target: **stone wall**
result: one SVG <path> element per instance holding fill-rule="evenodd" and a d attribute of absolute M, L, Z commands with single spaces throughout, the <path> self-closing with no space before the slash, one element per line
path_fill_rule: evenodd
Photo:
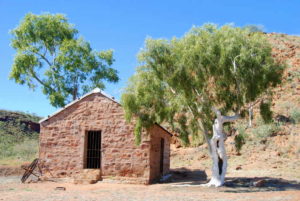
<path fill-rule="evenodd" d="M 95 93 L 88 96 L 41 123 L 40 142 L 40 148 L 39 157 L 45 161 L 46 166 L 48 166 L 52 174 L 57 177 L 68 177 L 80 172 L 84 167 L 85 161 L 85 138 L 87 131 L 91 130 L 93 131 L 100 130 L 102 137 L 102 145 L 101 172 L 102 176 L 108 176 L 137 178 L 140 183 L 148 183 L 150 177 L 150 150 L 155 144 L 151 145 L 150 136 L 143 133 L 143 141 L 140 146 L 135 146 L 133 132 L 134 128 L 134 124 L 127 124 L 124 118 L 124 112 L 122 108 L 118 103 L 113 101 L 99 93 Z M 155 134 L 151 134 L 151 138 L 156 139 L 155 135 L 163 136 L 163 130 L 156 127 Z M 169 166 L 169 152 L 166 150 L 166 166 Z M 151 179 L 156 174 L 151 172 Z M 151 157 L 154 157 L 153 152 L 151 150 Z M 154 161 L 151 166 L 156 167 Z M 169 144 L 165 147 L 169 150 Z"/>
<path fill-rule="evenodd" d="M 157 125 L 155 125 L 151 130 L 150 128 L 151 137 L 151 141 L 150 139 L 151 144 L 150 155 L 150 180 L 151 182 L 155 182 L 162 175 L 169 173 L 170 169 L 170 145 L 171 135 L 166 132 L 167 131 L 162 131 L 161 127 Z M 160 168 L 161 148 L 161 141 L 162 137 L 164 139 L 164 143 L 163 164 L 163 172 L 161 175 Z"/>

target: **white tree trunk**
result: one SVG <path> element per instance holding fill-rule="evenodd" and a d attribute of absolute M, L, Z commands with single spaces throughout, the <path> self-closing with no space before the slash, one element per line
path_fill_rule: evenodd
<path fill-rule="evenodd" d="M 253 106 L 251 105 L 248 110 L 249 114 L 249 118 L 248 127 L 251 128 L 252 126 L 253 112 Z"/>
<path fill-rule="evenodd" d="M 214 122 L 213 129 L 213 136 L 211 140 L 210 139 L 211 151 L 211 155 L 213 162 L 212 173 L 212 177 L 209 183 L 205 184 L 205 186 L 213 186 L 218 187 L 223 185 L 225 180 L 225 176 L 227 168 L 227 157 L 224 142 L 226 138 L 226 135 L 223 130 L 223 123 L 233 121 L 240 117 L 239 116 L 239 115 L 232 116 L 230 117 L 221 115 L 220 111 L 216 110 L 214 110 L 217 116 L 217 117 Z"/>

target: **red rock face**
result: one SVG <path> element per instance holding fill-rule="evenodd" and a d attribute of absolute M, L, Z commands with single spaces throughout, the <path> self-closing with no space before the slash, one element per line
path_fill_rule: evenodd
<path fill-rule="evenodd" d="M 86 145 L 87 147 L 86 136 L 88 131 L 101 131 L 101 173 L 102 177 L 127 177 L 135 183 L 150 183 L 160 176 L 160 146 L 161 138 L 165 139 L 163 167 L 163 173 L 169 172 L 170 138 L 171 136 L 164 130 L 160 126 L 156 125 L 147 131 L 144 131 L 141 145 L 135 146 L 133 133 L 134 127 L 134 123 L 126 123 L 124 116 L 124 111 L 120 105 L 99 93 L 95 93 L 86 97 L 45 121 L 41 123 L 40 142 L 40 150 L 39 155 L 40 159 L 44 160 L 46 165 L 54 176 L 61 177 L 69 177 L 80 173 L 86 166 Z"/>

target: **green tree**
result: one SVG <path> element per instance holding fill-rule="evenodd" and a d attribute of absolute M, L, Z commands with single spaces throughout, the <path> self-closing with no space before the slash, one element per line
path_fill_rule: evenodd
<path fill-rule="evenodd" d="M 30 13 L 26 15 L 17 28 L 13 29 L 11 33 L 13 36 L 11 45 L 17 52 L 15 56 L 10 77 L 18 84 L 26 84 L 29 88 L 34 89 L 39 85 L 42 89 L 43 93 L 49 98 L 51 104 L 56 107 L 61 107 L 95 87 L 102 89 L 105 87 L 103 81 L 114 82 L 118 81 L 117 71 L 111 67 L 114 61 L 112 50 L 98 52 L 92 49 L 89 43 L 82 38 L 78 36 L 78 30 L 68 22 L 66 16 L 59 14 L 46 14 L 36 15 Z"/>
<path fill-rule="evenodd" d="M 126 117 L 129 121 L 133 118 L 137 118 L 135 133 L 137 139 L 140 139 L 141 128 L 148 128 L 155 123 L 162 123 L 167 124 L 175 131 L 179 133 L 182 140 L 188 144 L 188 135 L 198 135 L 203 134 L 208 144 L 213 161 L 213 175 L 209 185 L 219 186 L 223 184 L 227 165 L 227 160 L 224 145 L 223 123 L 236 120 L 239 116 L 239 112 L 247 109 L 247 105 L 266 92 L 273 86 L 280 82 L 283 68 L 272 59 L 271 48 L 264 35 L 259 32 L 250 33 L 247 29 L 237 28 L 228 25 L 220 27 L 211 24 L 207 24 L 201 27 L 194 27 L 181 38 L 174 38 L 170 40 L 148 38 L 138 57 L 140 64 L 135 75 L 131 79 L 122 96 L 122 103 L 126 113 Z"/>
<path fill-rule="evenodd" d="M 263 25 L 247 25 L 242 28 L 245 29 L 251 33 L 252 32 L 264 32 L 264 30 L 265 30 Z"/>

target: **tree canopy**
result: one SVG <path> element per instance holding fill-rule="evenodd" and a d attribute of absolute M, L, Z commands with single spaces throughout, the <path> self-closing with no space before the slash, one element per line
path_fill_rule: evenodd
<path fill-rule="evenodd" d="M 214 116 L 213 108 L 218 108 L 224 115 L 244 110 L 248 103 L 255 101 L 258 97 L 264 94 L 272 87 L 280 82 L 283 67 L 275 62 L 271 54 L 271 48 L 262 32 L 252 32 L 246 29 L 226 25 L 221 27 L 211 24 L 207 24 L 200 27 L 194 27 L 181 38 L 165 39 L 146 39 L 145 46 L 140 52 L 138 56 L 140 64 L 135 75 L 131 79 L 122 96 L 122 103 L 125 109 L 127 121 L 137 117 L 135 133 L 137 142 L 140 142 L 141 128 L 147 128 L 155 123 L 166 123 L 175 131 L 179 133 L 182 140 L 188 144 L 188 134 L 197 135 L 204 133 L 206 137 L 211 133 Z"/>
<path fill-rule="evenodd" d="M 49 99 L 52 106 L 61 107 L 85 93 L 96 87 L 102 89 L 106 88 L 103 81 L 116 82 L 119 80 L 116 69 L 110 68 L 114 61 L 112 50 L 102 51 L 99 52 L 92 49 L 90 44 L 81 37 L 78 36 L 78 30 L 71 24 L 70 24 L 65 16 L 60 14 L 47 14 L 37 15 L 29 13 L 24 18 L 18 26 L 10 32 L 13 36 L 11 45 L 17 52 L 15 56 L 10 76 L 16 83 L 28 85 L 29 88 L 34 89 L 38 86 L 41 86 L 43 92 Z"/>

